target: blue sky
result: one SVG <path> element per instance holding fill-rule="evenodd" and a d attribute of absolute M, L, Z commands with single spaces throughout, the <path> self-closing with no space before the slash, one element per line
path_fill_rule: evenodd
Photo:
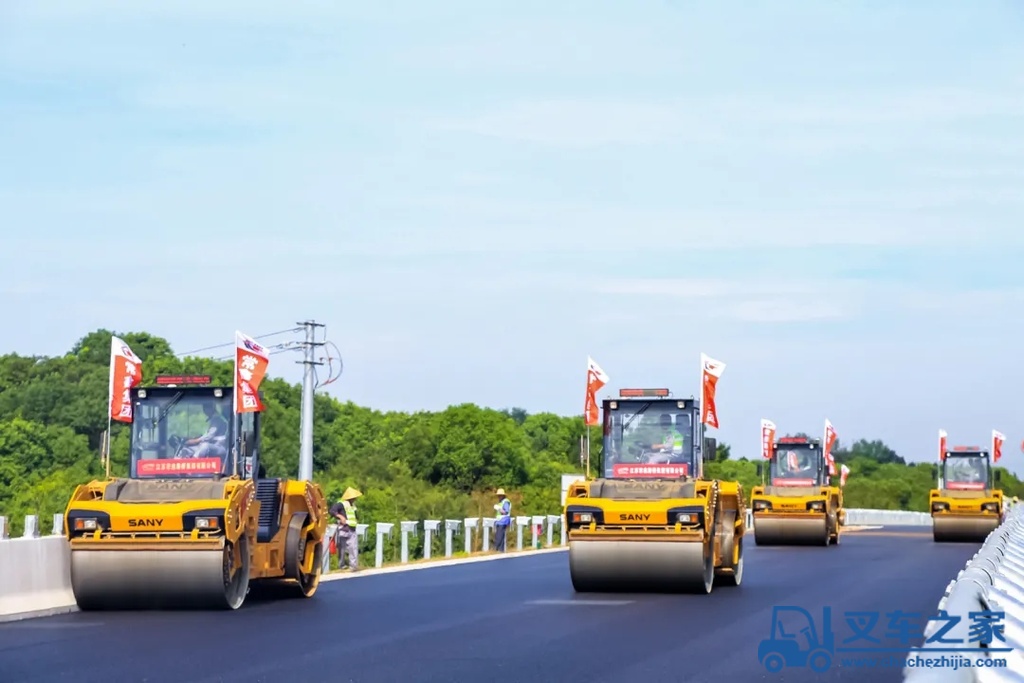
<path fill-rule="evenodd" d="M 984 443 L 994 427 L 1008 434 L 1006 465 L 1019 466 L 1024 285 L 1024 8 L 1016 2 L 517 2 L 147 2 L 6 0 L 0 11 L 0 212 L 4 223 L 0 265 L 1 352 L 60 354 L 92 329 L 145 330 L 167 337 L 179 352 L 231 341 L 236 328 L 257 336 L 314 316 L 344 353 L 345 372 L 330 393 L 381 409 L 436 409 L 461 401 L 579 414 L 587 355 L 593 356 L 619 386 L 669 386 L 682 395 L 696 392 L 700 351 L 728 363 L 719 387 L 720 439 L 755 455 L 760 417 L 772 418 L 783 431 L 818 431 L 829 416 L 843 440 L 880 437 L 910 459 L 933 459 L 937 428 L 945 427 L 953 442 Z M 298 380 L 297 356 L 275 355 L 270 372 Z"/>

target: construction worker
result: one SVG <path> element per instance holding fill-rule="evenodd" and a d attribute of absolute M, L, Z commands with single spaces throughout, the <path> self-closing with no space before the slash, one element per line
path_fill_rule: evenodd
<path fill-rule="evenodd" d="M 499 502 L 493 506 L 496 512 L 495 531 L 495 550 L 499 552 L 505 552 L 506 548 L 507 532 L 511 522 L 511 502 L 507 497 L 503 488 L 498 488 L 496 494 L 499 498 Z"/>
<path fill-rule="evenodd" d="M 341 570 L 344 565 L 344 555 L 348 553 L 349 566 L 353 572 L 358 571 L 358 560 L 359 560 L 356 507 L 352 502 L 363 494 L 357 490 L 349 486 L 342 496 L 340 501 L 330 507 L 330 513 L 337 521 L 336 539 L 338 555 L 338 566 Z"/>
<path fill-rule="evenodd" d="M 652 463 L 663 464 L 671 462 L 673 455 L 681 455 L 683 450 L 683 437 L 677 428 L 673 425 L 671 416 L 663 413 L 660 417 L 660 426 L 663 432 L 662 443 L 653 445 L 653 449 L 660 451 L 648 460 Z"/>

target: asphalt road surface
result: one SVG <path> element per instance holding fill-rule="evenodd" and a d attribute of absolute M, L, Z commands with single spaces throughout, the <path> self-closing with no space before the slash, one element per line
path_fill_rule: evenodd
<path fill-rule="evenodd" d="M 900 681 L 903 666 L 878 665 L 920 643 L 920 636 L 905 645 L 888 633 L 891 612 L 917 613 L 919 629 L 934 611 L 945 587 L 981 544 L 933 544 L 929 528 L 849 532 L 837 548 L 759 548 L 746 538 L 744 583 L 740 588 L 717 587 L 711 595 L 575 595 L 569 578 L 567 553 L 562 552 L 324 582 L 313 600 L 251 601 L 237 612 L 158 612 L 80 613 L 0 624 L 0 679 L 3 683 L 110 682 L 126 683 L 455 682 L 495 680 L 503 683 L 681 681 Z M 814 617 L 817 636 L 822 637 L 822 607 L 829 607 L 836 648 L 855 633 L 845 617 L 850 610 L 880 614 L 870 634 L 881 643 L 854 643 L 849 647 L 889 647 L 900 652 L 836 654 L 830 668 L 820 674 L 803 665 L 770 674 L 758 660 L 758 643 L 772 635 L 773 613 L 776 606 L 803 607 Z M 799 615 L 789 612 L 780 621 L 789 632 L 799 632 Z M 859 657 L 860 666 L 843 658 Z"/>

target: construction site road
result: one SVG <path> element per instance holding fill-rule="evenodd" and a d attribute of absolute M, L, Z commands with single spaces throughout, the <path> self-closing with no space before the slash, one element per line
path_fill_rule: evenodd
<path fill-rule="evenodd" d="M 324 582 L 312 600 L 250 600 L 235 612 L 83 612 L 0 624 L 0 678 L 6 683 L 107 683 L 114 681 L 157 683 L 457 682 L 487 680 L 530 683 L 583 680 L 593 683 L 756 681 L 901 681 L 903 652 L 922 643 L 919 635 L 904 643 L 890 633 L 890 615 L 899 610 L 926 618 L 933 615 L 946 585 L 980 547 L 979 543 L 935 544 L 929 528 L 867 528 L 845 534 L 839 547 L 757 547 L 749 535 L 745 540 L 745 576 L 741 587 L 716 586 L 711 595 L 575 594 L 570 581 L 567 552 L 551 552 L 490 561 L 354 576 L 346 580 Z M 773 614 L 783 605 L 804 608 L 814 620 L 816 638 L 823 638 L 822 608 L 830 608 L 835 657 L 823 673 L 798 664 L 770 674 L 758 659 L 759 643 L 772 636 Z M 845 616 L 852 611 L 879 615 L 871 634 L 888 652 L 847 654 L 837 651 L 855 633 Z M 796 625 L 797 643 L 807 649 Z"/>

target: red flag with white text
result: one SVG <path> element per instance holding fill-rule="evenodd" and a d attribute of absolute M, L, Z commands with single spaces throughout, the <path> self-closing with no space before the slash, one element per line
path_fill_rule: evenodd
<path fill-rule="evenodd" d="M 701 352 L 701 381 L 702 387 L 701 410 L 701 422 L 716 429 L 720 428 L 715 401 L 718 381 L 726 368 L 726 363 L 716 360 Z"/>
<path fill-rule="evenodd" d="M 116 336 L 112 336 L 111 346 L 109 386 L 109 419 L 130 424 L 133 420 L 133 410 L 130 397 L 130 389 L 139 384 L 142 378 L 142 361 L 131 349 L 125 341 Z"/>
<path fill-rule="evenodd" d="M 774 422 L 770 420 L 761 418 L 761 447 L 762 457 L 767 460 L 772 457 L 776 435 L 776 426 Z"/>
<path fill-rule="evenodd" d="M 269 351 L 252 338 L 236 330 L 236 348 L 234 390 L 235 404 L 235 412 L 239 414 L 264 411 L 264 405 L 260 399 L 258 391 L 261 381 L 265 377 L 269 363 Z"/>
<path fill-rule="evenodd" d="M 829 475 L 833 477 L 836 473 L 835 460 L 832 454 L 832 449 L 837 441 L 837 433 L 829 419 L 825 418 L 824 456 L 828 466 Z"/>
<path fill-rule="evenodd" d="M 992 430 L 992 443 L 991 454 L 993 462 L 998 462 L 1002 454 L 1002 447 L 1005 442 L 1006 438 L 1002 433 L 996 430 Z"/>
<path fill-rule="evenodd" d="M 588 356 L 587 371 L 587 378 L 584 415 L 585 419 L 585 424 L 589 426 L 597 425 L 599 422 L 599 410 L 597 404 L 597 392 L 608 383 L 609 377 L 597 363 L 592 358 Z"/>
<path fill-rule="evenodd" d="M 938 446 L 939 450 L 939 461 L 942 462 L 945 458 L 945 454 L 948 449 L 947 443 L 948 435 L 946 431 L 940 428 L 939 433 L 939 442 Z"/>

